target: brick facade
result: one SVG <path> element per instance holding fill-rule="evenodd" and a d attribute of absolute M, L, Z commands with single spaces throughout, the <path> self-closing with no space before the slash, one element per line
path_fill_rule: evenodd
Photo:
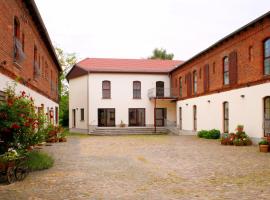
<path fill-rule="evenodd" d="M 51 41 L 44 33 L 43 22 L 38 18 L 39 14 L 37 10 L 33 11 L 33 6 L 30 10 L 29 5 L 36 5 L 31 1 L 27 2 L 19 0 L 0 1 L 0 14 L 1 12 L 0 25 L 0 73 L 20 81 L 23 84 L 52 100 L 58 103 L 58 81 L 61 68 L 53 51 L 51 44 L 47 44 Z M 23 45 L 23 42 L 25 59 L 19 61 L 14 59 L 14 18 L 17 18 L 19 25 L 19 29 L 18 38 Z M 34 48 L 36 45 L 36 58 L 37 68 L 34 67 Z"/>
<path fill-rule="evenodd" d="M 204 95 L 212 93 L 225 91 L 233 89 L 262 83 L 270 81 L 270 76 L 264 75 L 263 68 L 264 57 L 263 46 L 265 39 L 270 38 L 270 19 L 269 14 L 259 20 L 232 34 L 227 37 L 201 53 L 192 58 L 171 72 L 172 83 L 172 87 L 176 88 L 178 98 L 183 99 Z M 227 55 L 234 72 L 230 72 L 230 79 L 231 83 L 228 85 L 223 85 L 223 60 Z M 193 77 L 190 78 L 195 70 L 197 71 L 197 95 L 192 90 L 190 96 L 188 96 L 187 88 L 194 88 L 188 84 L 191 78 L 191 84 L 193 84 Z M 182 77 L 182 98 L 179 95 L 179 78 Z M 209 77 L 209 81 L 205 80 L 205 77 Z M 229 59 L 231 55 L 232 59 Z"/>

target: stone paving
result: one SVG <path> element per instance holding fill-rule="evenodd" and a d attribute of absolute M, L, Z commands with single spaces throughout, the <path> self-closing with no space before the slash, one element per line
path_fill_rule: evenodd
<path fill-rule="evenodd" d="M 0 200 L 14 200 L 18 199 L 35 200 L 57 200 L 64 199 L 68 200 L 87 199 L 125 199 L 129 200 L 138 199 L 208 199 L 212 200 L 225 199 L 270 199 L 270 154 L 259 153 L 257 146 L 246 147 L 220 146 L 219 141 L 200 139 L 193 136 L 170 136 L 165 135 L 161 136 L 75 136 L 69 137 L 68 143 L 59 143 L 42 149 L 55 157 L 55 166 L 48 170 L 33 172 L 22 182 L 17 182 L 10 185 L 0 184 Z"/>

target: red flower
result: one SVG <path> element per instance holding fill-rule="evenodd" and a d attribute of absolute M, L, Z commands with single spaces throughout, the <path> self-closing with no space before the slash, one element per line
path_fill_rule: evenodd
<path fill-rule="evenodd" d="M 11 128 L 14 129 L 19 129 L 21 127 L 15 123 L 13 124 L 12 124 Z"/>
<path fill-rule="evenodd" d="M 7 101 L 9 107 L 11 107 L 13 104 L 13 100 L 9 98 Z"/>
<path fill-rule="evenodd" d="M 27 121 L 24 125 L 27 127 L 31 126 L 30 125 Z"/>
<path fill-rule="evenodd" d="M 21 93 L 23 97 L 25 96 L 26 92 L 24 91 L 21 92 Z"/>

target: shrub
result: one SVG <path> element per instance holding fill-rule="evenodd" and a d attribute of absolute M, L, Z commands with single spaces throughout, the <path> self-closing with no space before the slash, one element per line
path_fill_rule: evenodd
<path fill-rule="evenodd" d="M 28 159 L 27 160 L 27 164 L 29 168 L 31 171 L 47 169 L 53 166 L 54 162 L 53 158 L 49 155 L 47 153 L 36 151 L 32 151 L 28 153 L 27 154 Z"/>
<path fill-rule="evenodd" d="M 220 137 L 220 131 L 215 129 L 211 129 L 213 130 L 202 130 L 198 132 L 197 136 L 201 138 L 212 139 L 219 139 Z"/>
<path fill-rule="evenodd" d="M 239 146 L 248 145 L 252 145 L 252 142 L 248 135 L 244 132 L 243 127 L 242 125 L 238 125 L 236 129 L 237 131 L 236 133 L 232 133 L 228 134 L 226 133 L 222 134 L 221 140 L 221 144 L 224 145 L 232 145 Z"/>

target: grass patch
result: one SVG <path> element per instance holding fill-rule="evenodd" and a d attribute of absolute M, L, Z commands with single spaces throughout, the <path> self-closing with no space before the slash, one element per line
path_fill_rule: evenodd
<path fill-rule="evenodd" d="M 31 151 L 30 153 L 29 151 L 27 163 L 31 171 L 42 170 L 47 169 L 52 167 L 54 163 L 54 159 L 49 155 L 47 153 L 36 151 Z"/>

